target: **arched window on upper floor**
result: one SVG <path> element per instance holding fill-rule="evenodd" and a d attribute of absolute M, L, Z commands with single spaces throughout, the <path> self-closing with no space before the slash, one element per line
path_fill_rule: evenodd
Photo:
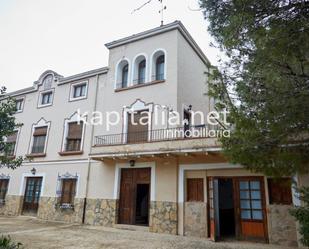
<path fill-rule="evenodd" d="M 142 84 L 146 82 L 147 82 L 147 66 L 146 59 L 145 55 L 138 55 L 134 60 L 133 68 L 134 66 L 133 73 L 133 83 L 136 84 Z"/>
<path fill-rule="evenodd" d="M 160 81 L 165 80 L 166 76 L 166 56 L 164 51 L 160 50 L 156 52 L 155 52 L 152 59 L 152 80 L 155 81 Z"/>
<path fill-rule="evenodd" d="M 128 60 L 124 59 L 125 60 L 120 61 L 117 66 L 116 69 L 116 87 L 117 89 L 122 88 L 124 88 L 128 87 L 129 79 L 129 64 Z"/>

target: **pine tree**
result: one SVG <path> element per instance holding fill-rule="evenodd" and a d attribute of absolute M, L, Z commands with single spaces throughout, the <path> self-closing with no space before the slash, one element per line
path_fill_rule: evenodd
<path fill-rule="evenodd" d="M 258 1 L 250 0 L 200 0 L 200 5 L 209 24 L 208 29 L 210 33 L 214 38 L 217 46 L 226 54 L 226 61 L 212 74 L 213 80 L 209 94 L 217 99 L 217 108 L 227 108 L 230 112 L 229 121 L 233 127 L 230 138 L 222 138 L 221 140 L 224 152 L 232 162 L 239 163 L 252 171 L 277 176 L 308 172 L 309 152 L 309 2 L 302 0 L 262 0 Z"/>

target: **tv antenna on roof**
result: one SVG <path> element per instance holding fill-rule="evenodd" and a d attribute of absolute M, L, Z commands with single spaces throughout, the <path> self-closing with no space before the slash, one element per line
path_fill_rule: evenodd
<path fill-rule="evenodd" d="M 163 25 L 164 21 L 164 12 L 167 8 L 165 4 L 164 6 L 163 0 L 158 0 L 158 1 L 160 4 L 160 8 L 159 12 L 161 15 L 161 26 Z M 154 0 L 149 0 L 137 8 L 132 11 L 131 14 L 133 14 L 141 9 L 145 6 L 151 3 Z"/>

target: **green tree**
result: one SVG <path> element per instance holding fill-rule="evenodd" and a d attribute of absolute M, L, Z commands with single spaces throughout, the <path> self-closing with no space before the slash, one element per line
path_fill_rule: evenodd
<path fill-rule="evenodd" d="M 304 204 L 303 206 L 294 208 L 295 209 L 290 210 L 291 215 L 295 217 L 300 223 L 300 227 L 299 231 L 302 236 L 302 242 L 305 246 L 309 246 L 309 187 L 304 187 L 299 190 L 299 195 Z"/>
<path fill-rule="evenodd" d="M 207 20 L 209 33 L 214 37 L 216 45 L 226 54 L 225 62 L 220 65 L 219 70 L 215 70 L 211 76 L 213 80 L 210 89 L 209 94 L 217 99 L 217 108 L 227 108 L 230 112 L 229 121 L 233 127 L 230 138 L 222 138 L 221 140 L 224 152 L 231 161 L 243 165 L 252 171 L 277 176 L 308 172 L 309 150 L 309 2 L 301 0 L 200 0 L 200 5 Z"/>
<path fill-rule="evenodd" d="M 16 103 L 14 99 L 10 97 L 5 95 L 6 91 L 6 87 L 1 87 L 0 90 L 0 167 L 6 167 L 14 169 L 22 164 L 23 159 L 22 157 L 14 158 L 7 156 L 9 151 L 11 150 L 12 145 L 5 142 L 6 137 L 13 134 L 18 127 L 22 124 L 17 124 L 15 120 L 14 114 L 16 111 Z"/>

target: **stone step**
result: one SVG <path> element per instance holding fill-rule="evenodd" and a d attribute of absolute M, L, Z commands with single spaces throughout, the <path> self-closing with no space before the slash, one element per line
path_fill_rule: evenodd
<path fill-rule="evenodd" d="M 145 232 L 149 232 L 149 227 L 147 226 L 130 225 L 123 224 L 115 224 L 114 227 L 118 229 L 126 230 L 137 231 Z"/>

